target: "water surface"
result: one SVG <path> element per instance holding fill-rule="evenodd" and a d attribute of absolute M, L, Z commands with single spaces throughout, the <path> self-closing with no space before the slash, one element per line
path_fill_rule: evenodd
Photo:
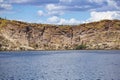
<path fill-rule="evenodd" d="M 93 50 L 84 51 L 86 50 L 81 51 L 81 50 L 79 51 L 32 51 L 14 52 L 0 52 L 0 80 L 120 80 L 120 51 L 118 50 L 112 50 L 108 51 L 102 50 L 97 51 Z"/>

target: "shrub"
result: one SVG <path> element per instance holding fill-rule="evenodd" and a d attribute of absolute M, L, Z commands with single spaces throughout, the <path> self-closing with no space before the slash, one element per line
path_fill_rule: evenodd
<path fill-rule="evenodd" d="M 7 20 L 3 19 L 4 20 L 1 20 L 0 28 L 6 26 L 7 24 Z"/>
<path fill-rule="evenodd" d="M 88 48 L 85 46 L 87 45 L 82 44 L 80 45 L 79 45 L 74 49 L 76 50 L 80 50 Z"/>

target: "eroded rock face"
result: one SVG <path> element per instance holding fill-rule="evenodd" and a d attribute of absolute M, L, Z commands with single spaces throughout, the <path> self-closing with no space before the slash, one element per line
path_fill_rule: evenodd
<path fill-rule="evenodd" d="M 1 25 L 3 24 L 3 19 L 0 20 L 1 27 L 0 34 L 0 38 L 1 42 L 0 43 L 0 49 L 3 50 L 59 50 L 74 49 L 78 46 L 82 44 L 82 45 L 86 45 L 86 49 L 120 49 L 120 21 L 118 20 L 105 20 L 98 22 L 91 23 L 74 26 L 58 26 L 54 25 L 38 24 L 34 24 L 26 23 L 15 21 L 6 20 L 5 25 Z"/>

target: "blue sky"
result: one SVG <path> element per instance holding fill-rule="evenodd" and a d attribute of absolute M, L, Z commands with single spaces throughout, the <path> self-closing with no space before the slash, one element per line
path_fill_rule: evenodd
<path fill-rule="evenodd" d="M 111 19 L 109 20 L 116 19 L 120 19 L 120 0 L 0 0 L 0 17 L 7 18 L 7 19 L 23 21 L 28 22 L 37 23 L 41 23 L 58 24 L 71 24 L 69 25 L 80 24 L 86 22 L 90 22 L 97 21 L 105 19 Z"/>

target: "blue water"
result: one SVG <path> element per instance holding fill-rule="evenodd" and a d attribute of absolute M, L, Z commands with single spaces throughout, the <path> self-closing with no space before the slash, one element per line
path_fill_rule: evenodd
<path fill-rule="evenodd" d="M 120 50 L 108 50 L 110 51 L 101 50 L 97 51 L 93 50 L 94 51 L 90 50 L 86 51 L 85 50 L 81 51 L 31 51 L 13 52 L 0 52 L 0 80 L 120 80 Z"/>

